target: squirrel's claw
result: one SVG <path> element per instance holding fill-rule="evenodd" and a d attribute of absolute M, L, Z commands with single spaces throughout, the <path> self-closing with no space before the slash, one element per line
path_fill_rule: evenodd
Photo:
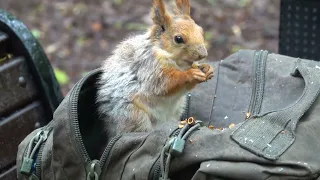
<path fill-rule="evenodd" d="M 208 64 L 202 64 L 198 66 L 200 70 L 204 73 L 205 73 L 206 79 L 207 80 L 211 79 L 214 75 L 213 76 L 214 70 L 214 68 Z"/>

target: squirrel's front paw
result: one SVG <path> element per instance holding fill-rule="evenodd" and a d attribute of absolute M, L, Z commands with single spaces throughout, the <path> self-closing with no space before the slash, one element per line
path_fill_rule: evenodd
<path fill-rule="evenodd" d="M 202 70 L 198 69 L 192 68 L 187 71 L 188 78 L 189 76 L 189 81 L 192 82 L 196 81 L 197 82 L 202 82 L 206 81 L 207 78 L 205 73 Z"/>
<path fill-rule="evenodd" d="M 192 67 L 193 69 L 197 69 L 201 70 L 204 74 L 205 72 L 206 78 L 206 80 L 211 79 L 213 76 L 214 68 L 208 64 L 193 64 Z"/>
<path fill-rule="evenodd" d="M 204 74 L 205 72 L 206 80 L 212 79 L 211 78 L 215 75 L 213 74 L 214 72 L 214 68 L 208 64 L 201 64 L 196 66 L 198 67 L 196 68 L 200 69 Z"/>

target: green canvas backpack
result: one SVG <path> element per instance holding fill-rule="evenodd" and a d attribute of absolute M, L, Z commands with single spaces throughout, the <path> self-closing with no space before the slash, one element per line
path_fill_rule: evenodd
<path fill-rule="evenodd" d="M 68 94 L 55 112 L 53 120 L 47 125 L 36 130 L 28 135 L 20 144 L 17 155 L 17 175 L 19 180 L 26 179 L 56 180 L 69 179 L 75 180 L 86 179 L 160 180 L 179 179 L 206 180 L 227 179 L 251 180 L 274 179 L 319 179 L 320 173 L 320 103 L 318 97 L 320 89 L 320 63 L 315 61 L 300 59 L 262 51 L 242 50 L 222 60 L 211 64 L 216 68 L 215 77 L 206 83 L 202 83 L 190 93 L 184 118 L 193 117 L 187 122 L 174 121 L 168 122 L 148 133 L 127 133 L 108 140 L 105 137 L 104 125 L 96 111 L 95 94 L 97 89 L 96 82 L 101 73 L 100 69 L 94 70 L 78 82 Z"/>

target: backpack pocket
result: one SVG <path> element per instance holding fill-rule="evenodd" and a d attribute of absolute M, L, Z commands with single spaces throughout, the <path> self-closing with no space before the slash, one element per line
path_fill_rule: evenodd
<path fill-rule="evenodd" d="M 242 147 L 253 153 L 270 160 L 277 160 L 294 142 L 296 138 L 296 127 L 303 115 L 309 110 L 316 100 L 320 92 L 320 71 L 316 68 L 317 64 L 314 62 L 307 62 L 298 60 L 297 65 L 292 75 L 295 77 L 299 76 L 303 78 L 305 82 L 305 88 L 301 97 L 294 103 L 288 107 L 280 110 L 268 112 L 264 114 L 254 114 L 237 129 L 230 137 Z"/>

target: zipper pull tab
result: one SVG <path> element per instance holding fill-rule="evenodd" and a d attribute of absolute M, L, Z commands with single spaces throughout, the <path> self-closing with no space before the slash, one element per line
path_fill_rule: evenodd
<path fill-rule="evenodd" d="M 40 131 L 36 134 L 36 138 L 35 141 L 38 142 L 42 137 L 42 141 L 46 141 L 48 137 L 49 131 L 46 131 L 42 130 Z"/>
<path fill-rule="evenodd" d="M 30 174 L 32 169 L 33 163 L 34 160 L 30 158 L 26 157 L 24 157 L 23 160 L 20 171 L 21 174 L 28 175 Z"/>
<path fill-rule="evenodd" d="M 42 143 L 47 140 L 49 131 L 45 131 L 41 130 L 42 131 L 39 131 L 31 142 L 28 152 L 27 157 L 33 159 L 34 157 L 34 156 Z M 33 144 L 35 144 L 34 147 L 33 146 L 32 148 Z"/>
<path fill-rule="evenodd" d="M 101 169 L 100 162 L 98 160 L 94 160 L 88 165 L 87 170 L 87 178 L 85 179 L 90 180 L 99 180 L 100 175 L 102 171 Z"/>
<path fill-rule="evenodd" d="M 23 159 L 22 164 L 20 171 L 20 173 L 24 174 L 25 175 L 29 175 L 31 174 L 34 163 L 35 163 L 34 156 L 41 144 L 43 142 L 47 140 L 49 131 L 40 130 L 33 138 L 32 138 L 28 146 L 28 151 L 26 155 Z"/>

